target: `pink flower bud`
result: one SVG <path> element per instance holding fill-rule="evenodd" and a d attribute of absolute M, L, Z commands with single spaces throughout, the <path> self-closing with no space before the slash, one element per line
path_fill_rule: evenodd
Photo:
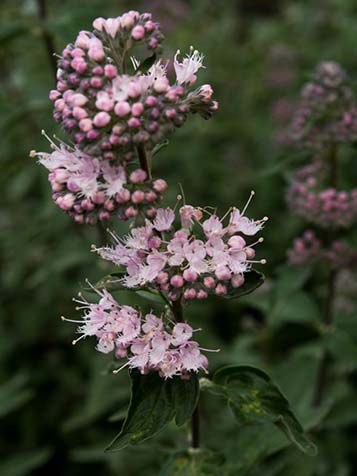
<path fill-rule="evenodd" d="M 155 23 L 153 21 L 149 20 L 150 21 L 147 21 L 144 25 L 145 30 L 150 33 L 151 32 L 153 31 L 155 27 Z"/>
<path fill-rule="evenodd" d="M 80 107 L 74 107 L 72 113 L 74 117 L 78 120 L 84 119 L 88 115 L 85 109 L 84 109 Z"/>
<path fill-rule="evenodd" d="M 141 190 L 137 190 L 132 194 L 131 199 L 134 204 L 135 204 L 143 202 L 145 198 L 145 193 Z"/>
<path fill-rule="evenodd" d="M 95 76 L 90 79 L 90 84 L 93 88 L 97 88 L 98 89 L 102 87 L 103 83 L 102 78 Z"/>
<path fill-rule="evenodd" d="M 86 136 L 88 140 L 96 140 L 99 136 L 99 131 L 92 129 L 87 132 Z"/>
<path fill-rule="evenodd" d="M 154 84 L 154 90 L 158 93 L 162 93 L 167 91 L 169 86 L 169 82 L 167 78 L 165 77 L 161 77 L 156 80 Z"/>
<path fill-rule="evenodd" d="M 131 197 L 130 191 L 126 189 L 121 189 L 115 196 L 115 200 L 119 203 L 124 203 L 130 200 L 130 195 Z"/>
<path fill-rule="evenodd" d="M 94 46 L 95 47 L 90 47 L 89 51 L 88 49 L 88 54 L 89 58 L 95 61 L 101 61 L 105 58 L 105 54 L 103 48 Z"/>
<path fill-rule="evenodd" d="M 92 197 L 92 199 L 93 203 L 97 204 L 101 204 L 104 203 L 105 199 L 105 195 L 104 192 L 100 191 L 98 192 L 96 192 Z"/>
<path fill-rule="evenodd" d="M 103 127 L 107 125 L 110 121 L 111 120 L 111 116 L 106 112 L 98 112 L 94 117 L 93 122 L 95 126 L 99 127 Z"/>
<path fill-rule="evenodd" d="M 106 200 L 105 200 L 104 204 L 104 208 L 109 211 L 113 211 L 115 207 L 113 200 L 108 199 Z"/>
<path fill-rule="evenodd" d="M 202 289 L 200 289 L 197 293 L 197 298 L 199 299 L 203 299 L 207 298 L 208 295 L 207 292 Z"/>
<path fill-rule="evenodd" d="M 184 282 L 184 281 L 181 275 L 175 275 L 170 279 L 170 283 L 173 287 L 177 288 L 181 288 L 183 286 Z"/>
<path fill-rule="evenodd" d="M 165 180 L 161 179 L 158 179 L 153 182 L 153 188 L 156 192 L 161 193 L 163 193 L 167 188 L 167 183 Z"/>
<path fill-rule="evenodd" d="M 125 211 L 125 216 L 128 218 L 135 217 L 138 213 L 138 211 L 133 207 L 128 207 Z"/>
<path fill-rule="evenodd" d="M 186 281 L 191 282 L 192 282 L 196 281 L 198 276 L 196 272 L 195 271 L 190 269 L 186 269 L 183 273 L 183 277 Z"/>
<path fill-rule="evenodd" d="M 148 107 L 153 107 L 157 102 L 157 98 L 154 96 L 151 95 L 147 97 L 145 101 L 145 105 L 150 106 Z"/>
<path fill-rule="evenodd" d="M 133 81 L 129 84 L 129 85 L 127 89 L 128 95 L 129 97 L 134 98 L 140 95 L 141 93 L 141 88 L 139 84 Z"/>
<path fill-rule="evenodd" d="M 138 102 L 132 105 L 131 110 L 133 116 L 140 116 L 142 113 L 144 109 L 144 107 L 142 103 Z"/>
<path fill-rule="evenodd" d="M 54 106 L 57 111 L 63 111 L 63 110 L 65 107 L 65 103 L 63 99 L 58 99 L 54 102 Z"/>
<path fill-rule="evenodd" d="M 140 120 L 134 117 L 131 117 L 128 121 L 127 123 L 130 128 L 138 128 L 141 124 Z"/>
<path fill-rule="evenodd" d="M 104 68 L 104 73 L 107 78 L 114 78 L 117 74 L 117 70 L 115 66 L 111 64 L 106 64 Z"/>
<path fill-rule="evenodd" d="M 101 76 L 103 74 L 103 70 L 104 71 L 102 66 L 96 66 L 92 69 L 92 73 L 95 75 Z"/>
<path fill-rule="evenodd" d="M 165 111 L 165 116 L 169 119 L 171 119 L 175 117 L 176 116 L 176 112 L 175 109 L 171 108 Z"/>
<path fill-rule="evenodd" d="M 196 290 L 192 288 L 189 288 L 185 290 L 183 295 L 186 300 L 192 299 L 196 298 Z"/>
<path fill-rule="evenodd" d="M 166 284 L 168 281 L 168 274 L 166 272 L 160 271 L 156 279 L 156 281 L 160 284 Z"/>
<path fill-rule="evenodd" d="M 122 101 L 118 103 L 117 103 L 114 108 L 114 112 L 120 117 L 123 117 L 127 115 L 131 110 L 130 104 L 126 101 Z"/>
<path fill-rule="evenodd" d="M 92 128 L 92 123 L 91 119 L 86 118 L 88 119 L 83 119 L 79 121 L 79 127 L 82 131 L 87 132 L 91 130 Z"/>
<path fill-rule="evenodd" d="M 231 274 L 232 274 L 228 267 L 224 266 L 218 266 L 216 270 L 215 271 L 215 276 L 216 276 L 218 280 L 227 280 L 231 278 Z"/>
<path fill-rule="evenodd" d="M 243 285 L 245 280 L 244 279 L 243 275 L 237 274 L 235 275 L 233 275 L 231 279 L 231 284 L 233 288 L 238 288 Z"/>
<path fill-rule="evenodd" d="M 70 210 L 73 206 L 75 200 L 75 196 L 71 193 L 68 193 L 63 196 L 59 206 L 63 209 L 66 210 Z"/>
<path fill-rule="evenodd" d="M 216 283 L 215 279 L 213 277 L 209 276 L 207 276 L 206 278 L 205 276 L 203 283 L 204 281 L 204 286 L 209 289 L 211 289 L 215 287 Z"/>
<path fill-rule="evenodd" d="M 148 41 L 148 46 L 152 49 L 156 49 L 158 44 L 158 40 L 155 38 L 150 38 L 149 43 Z"/>
<path fill-rule="evenodd" d="M 147 192 L 146 191 L 145 198 L 149 203 L 150 203 L 154 202 L 157 198 L 157 194 L 155 192 L 151 191 Z"/>
<path fill-rule="evenodd" d="M 134 23 L 134 19 L 133 16 L 128 13 L 125 13 L 125 14 L 121 16 L 120 21 L 122 27 L 128 29 L 132 27 Z"/>
<path fill-rule="evenodd" d="M 129 180 L 133 183 L 142 183 L 145 181 L 147 177 L 147 173 L 142 169 L 135 169 L 130 175 Z"/>
<path fill-rule="evenodd" d="M 70 100 L 72 105 L 75 106 L 81 106 L 85 105 L 88 101 L 88 98 L 82 94 L 78 93 L 72 95 Z"/>
<path fill-rule="evenodd" d="M 230 237 L 228 241 L 228 245 L 233 248 L 243 249 L 246 245 L 246 243 L 245 241 L 242 237 L 238 235 L 233 235 L 235 236 Z"/>
<path fill-rule="evenodd" d="M 84 222 L 84 218 L 82 214 L 76 214 L 74 217 L 75 222 L 80 223 L 78 224 L 82 224 Z"/>
<path fill-rule="evenodd" d="M 159 247 L 161 243 L 161 238 L 158 236 L 154 235 L 148 239 L 148 244 L 149 248 L 159 248 Z"/>
<path fill-rule="evenodd" d="M 96 105 L 97 109 L 99 109 L 105 111 L 110 111 L 113 109 L 114 105 L 114 103 L 109 97 L 106 93 L 102 94 L 101 95 L 99 91 L 97 98 L 95 105 Z"/>
<path fill-rule="evenodd" d="M 138 41 L 144 38 L 145 34 L 145 30 L 143 26 L 139 25 L 137 25 L 137 26 L 133 28 L 131 35 L 133 39 Z"/>
<path fill-rule="evenodd" d="M 253 248 L 249 248 L 249 247 L 244 250 L 244 251 L 248 259 L 250 259 L 254 258 L 255 254 L 255 250 Z"/>
<path fill-rule="evenodd" d="M 101 31 L 103 30 L 103 26 L 105 22 L 105 19 L 101 17 L 99 17 L 95 19 L 92 24 L 93 28 L 99 31 Z"/>
<path fill-rule="evenodd" d="M 55 90 L 51 90 L 49 94 L 49 99 L 52 101 L 54 101 L 61 95 L 59 91 Z"/>
<path fill-rule="evenodd" d="M 99 220 L 104 221 L 109 219 L 110 218 L 110 214 L 106 211 L 101 211 L 99 214 Z"/>
<path fill-rule="evenodd" d="M 220 283 L 216 286 L 215 290 L 215 294 L 221 296 L 221 295 L 225 295 L 227 294 L 227 290 L 226 286 Z"/>

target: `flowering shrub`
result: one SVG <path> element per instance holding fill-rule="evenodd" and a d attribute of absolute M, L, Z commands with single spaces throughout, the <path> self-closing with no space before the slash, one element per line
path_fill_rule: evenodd
<path fill-rule="evenodd" d="M 211 295 L 236 298 L 253 291 L 262 284 L 264 276 L 252 267 L 266 262 L 255 258 L 255 246 L 264 240 L 251 238 L 262 229 L 267 219 L 252 220 L 244 214 L 254 192 L 242 210 L 232 207 L 221 217 L 213 209 L 183 204 L 180 208 L 157 207 L 168 184 L 162 178 L 153 178 L 151 160 L 174 130 L 184 123 L 189 113 L 197 113 L 207 120 L 219 105 L 213 99 L 210 84 L 193 89 L 198 70 L 203 67 L 203 56 L 194 48 L 180 63 L 178 50 L 174 58 L 175 81 L 171 84 L 166 73 L 167 63 L 155 57 L 161 52 L 163 39 L 158 23 L 153 21 L 150 14 L 131 11 L 117 18 L 97 18 L 93 23 L 94 32 L 79 32 L 76 41 L 65 48 L 59 61 L 57 88 L 49 94 L 54 103 L 54 118 L 59 121 L 73 146 L 52 143 L 53 153 L 33 153 L 48 170 L 54 201 L 79 223 L 94 224 L 99 220 L 134 218 L 129 232 L 124 238 L 112 231 L 113 246 L 94 247 L 101 257 L 115 265 L 115 272 L 87 290 L 99 294 L 99 303 L 92 302 L 81 294 L 76 301 L 83 313 L 81 320 L 62 319 L 79 324 L 77 342 L 90 335 L 97 339 L 97 351 L 114 355 L 114 374 L 128 367 L 132 384 L 132 394 L 128 413 L 120 432 L 108 449 L 115 450 L 139 443 L 154 436 L 174 419 L 178 427 L 191 420 L 191 448 L 200 447 L 198 403 L 201 389 L 223 398 L 229 404 L 238 423 L 249 422 L 273 423 L 302 451 L 314 455 L 316 450 L 293 413 L 285 396 L 265 372 L 255 367 L 243 365 L 226 366 L 209 375 L 206 349 L 192 337 L 200 329 L 186 322 L 185 307 L 190 301 L 205 299 Z M 122 289 L 157 299 L 158 309 L 146 310 L 123 303 L 112 294 Z M 148 50 L 151 56 L 140 61 L 128 54 L 139 44 Z M 202 370 L 207 377 L 198 377 Z"/>

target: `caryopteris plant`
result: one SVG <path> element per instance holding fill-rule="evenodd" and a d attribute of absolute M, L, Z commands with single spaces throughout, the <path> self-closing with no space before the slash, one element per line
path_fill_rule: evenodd
<path fill-rule="evenodd" d="M 81 294 L 76 301 L 81 314 L 79 320 L 62 319 L 77 323 L 79 336 L 74 343 L 90 336 L 97 340 L 96 351 L 113 354 L 115 373 L 128 368 L 132 383 L 132 395 L 126 419 L 119 433 L 108 447 L 111 451 L 137 444 L 154 436 L 173 420 L 179 427 L 191 421 L 191 447 L 186 456 L 205 455 L 199 435 L 199 402 L 201 390 L 206 390 L 227 402 L 240 427 L 247 423 L 273 423 L 302 451 L 313 454 L 316 448 L 308 439 L 281 391 L 262 370 L 247 365 L 236 365 L 219 369 L 210 377 L 207 355 L 219 349 L 204 349 L 199 342 L 200 329 L 185 318 L 185 309 L 194 300 L 203 300 L 215 295 L 224 298 L 235 298 L 254 291 L 265 279 L 253 266 L 266 263 L 264 259 L 255 260 L 255 246 L 264 240 L 252 238 L 262 230 L 267 218 L 255 220 L 244 215 L 254 192 L 242 210 L 232 207 L 221 216 L 211 207 L 187 205 L 181 195 L 174 207 L 158 207 L 168 184 L 153 173 L 154 157 L 177 127 L 181 127 L 193 112 L 208 120 L 218 108 L 211 85 L 196 86 L 197 73 L 203 66 L 203 55 L 193 48 L 182 58 L 178 50 L 173 61 L 160 59 L 163 37 L 158 23 L 148 14 L 131 11 L 116 18 L 97 18 L 93 23 L 93 32 L 81 31 L 73 44 L 66 45 L 58 62 L 57 87 L 49 93 L 54 105 L 54 118 L 61 124 L 70 144 L 51 141 L 52 153 L 33 153 L 47 169 L 55 203 L 79 224 L 88 225 L 117 220 L 131 220 L 130 229 L 124 237 L 111 231 L 112 244 L 93 248 L 101 257 L 113 264 L 113 274 L 89 286 L 98 298 L 93 303 Z M 123 289 L 155 299 L 156 307 L 145 310 L 118 302 L 114 292 Z"/>

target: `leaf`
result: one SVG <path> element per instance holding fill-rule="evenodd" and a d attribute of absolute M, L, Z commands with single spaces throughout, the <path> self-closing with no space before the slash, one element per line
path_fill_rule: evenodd
<path fill-rule="evenodd" d="M 183 451 L 174 455 L 164 466 L 161 471 L 159 476 L 223 476 L 228 475 L 224 468 L 224 457 L 217 453 L 204 449 L 198 449 L 200 450 Z"/>
<path fill-rule="evenodd" d="M 147 375 L 142 375 L 136 371 L 131 372 L 132 386 L 132 390 L 131 399 L 127 416 L 119 434 L 108 447 L 106 451 L 117 451 L 122 449 L 129 445 L 135 445 L 155 436 L 170 422 L 175 418 L 177 425 L 181 425 L 187 421 L 191 416 L 197 404 L 199 388 L 198 387 L 197 376 L 192 374 L 190 380 L 186 381 L 176 377 L 166 380 L 162 378 L 156 373 L 150 373 Z"/>
<path fill-rule="evenodd" d="M 144 60 L 140 63 L 138 67 L 135 71 L 136 74 L 139 73 L 141 74 L 146 73 L 155 62 L 157 57 L 157 56 L 154 52 L 154 54 Z"/>
<path fill-rule="evenodd" d="M 126 273 L 117 272 L 116 273 L 112 273 L 104 277 L 97 282 L 94 286 L 97 290 L 100 290 L 105 289 L 109 291 L 125 290 L 129 289 L 122 284 L 121 279 L 124 275 Z M 90 292 L 93 292 L 93 289 L 91 288 L 86 287 L 85 289 Z"/>
<path fill-rule="evenodd" d="M 245 280 L 244 284 L 238 288 L 233 288 L 231 285 L 228 289 L 228 293 L 225 297 L 229 299 L 234 299 L 250 294 L 264 283 L 265 278 L 264 274 L 263 274 L 253 269 L 249 271 L 251 272 L 244 274 Z"/>
<path fill-rule="evenodd" d="M 169 144 L 169 140 L 166 139 L 160 143 L 155 145 L 152 151 L 152 157 L 153 157 L 162 149 L 168 146 Z"/>
<path fill-rule="evenodd" d="M 264 423 L 273 423 L 285 434 L 290 441 L 302 451 L 311 455 L 316 455 L 316 447 L 307 437 L 304 430 L 292 411 L 288 401 L 279 388 L 264 371 L 256 367 L 245 365 L 239 366 L 228 366 L 218 370 L 214 375 L 212 381 L 212 385 L 206 384 L 208 390 L 227 399 L 229 405 L 239 424 Z"/>
<path fill-rule="evenodd" d="M 6 382 L 0 386 L 0 417 L 6 416 L 9 413 L 15 410 L 25 404 L 28 400 L 32 398 L 33 394 L 32 390 L 26 388 L 27 378 L 24 374 L 18 374 L 10 380 Z"/>
<path fill-rule="evenodd" d="M 173 379 L 172 382 L 172 395 L 176 412 L 175 421 L 178 426 L 182 425 L 191 418 L 192 414 L 196 407 L 198 403 L 199 397 L 199 381 L 196 374 L 193 374 L 189 380 Z"/>
<path fill-rule="evenodd" d="M 51 450 L 47 448 L 38 449 L 26 452 L 18 453 L 14 456 L 6 460 L 3 460 L 0 465 L 0 474 L 5 476 L 27 476 L 33 474 L 32 471 L 42 466 L 47 462 L 51 455 Z"/>
<path fill-rule="evenodd" d="M 277 326 L 285 322 L 296 322 L 319 323 L 319 319 L 320 311 L 315 301 L 307 293 L 300 291 L 301 292 L 296 292 L 290 295 L 288 294 L 277 299 L 271 311 L 268 315 L 268 320 L 271 325 Z"/>

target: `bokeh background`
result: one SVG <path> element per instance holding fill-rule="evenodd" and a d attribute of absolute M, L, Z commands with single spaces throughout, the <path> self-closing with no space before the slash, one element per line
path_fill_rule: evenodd
<path fill-rule="evenodd" d="M 356 374 L 357 335 L 354 276 L 348 276 L 340 291 L 341 307 L 338 314 L 347 327 L 328 338 L 335 361 L 327 397 L 319 410 L 311 407 L 312 390 L 322 338 L 317 324 L 323 293 L 323 273 L 312 276 L 310 269 L 291 270 L 286 264 L 286 251 L 294 237 L 304 228 L 303 223 L 290 215 L 285 203 L 286 184 L 292 169 L 305 158 L 290 147 L 287 129 L 301 86 L 319 60 L 335 60 L 348 70 L 355 87 L 357 75 L 357 3 L 353 0 L 148 0 L 144 1 L 98 0 L 2 0 L 0 7 L 0 144 L 1 162 L 0 185 L 1 266 L 0 375 L 0 475 L 5 476 L 146 475 L 172 475 L 167 464 L 176 449 L 186 445 L 187 432 L 169 428 L 157 440 L 119 453 L 107 454 L 102 450 L 119 430 L 130 395 L 126 372 L 116 377 L 107 372 L 108 358 L 94 351 L 94 342 L 89 339 L 72 348 L 74 326 L 60 322 L 60 315 L 75 316 L 72 299 L 88 277 L 94 283 L 111 269 L 90 251 L 90 245 L 100 240 L 97 229 L 74 224 L 52 201 L 45 169 L 29 157 L 29 150 L 50 150 L 41 130 L 62 136 L 53 119 L 48 92 L 54 85 L 54 62 L 49 52 L 53 46 L 58 53 L 83 29 L 88 29 L 96 16 L 117 16 L 128 9 L 152 12 L 161 23 L 166 37 L 165 56 L 172 56 L 179 47 L 183 52 L 192 44 L 205 54 L 206 69 L 201 71 L 200 81 L 212 83 L 221 109 L 210 122 L 193 117 L 171 138 L 170 145 L 155 158 L 154 174 L 166 179 L 170 186 L 166 204 L 173 203 L 182 183 L 188 203 L 217 206 L 222 211 L 232 205 L 243 206 L 253 188 L 257 194 L 248 211 L 254 217 L 270 216 L 258 256 L 268 258 L 266 285 L 255 293 L 239 301 L 210 300 L 190 307 L 189 314 L 205 332 L 206 345 L 225 349 L 221 354 L 212 356 L 211 368 L 224 363 L 258 363 L 272 374 L 292 401 L 295 410 L 320 447 L 319 457 L 309 458 L 288 447 L 273 428 L 239 429 L 218 401 L 203 403 L 203 439 L 209 448 L 222 452 L 231 475 L 346 476 L 355 474 L 357 441 Z M 191 472 L 196 475 L 223 474 L 224 463 L 220 463 L 221 471 Z M 347 156 L 356 175 L 355 153 L 352 149 Z M 133 297 L 121 295 L 129 304 Z M 115 225 L 123 232 L 128 225 Z"/>

